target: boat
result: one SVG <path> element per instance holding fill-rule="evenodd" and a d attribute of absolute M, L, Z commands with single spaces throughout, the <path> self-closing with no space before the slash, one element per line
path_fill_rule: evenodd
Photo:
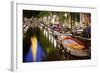
<path fill-rule="evenodd" d="M 86 48 L 84 44 L 80 41 L 76 39 L 71 37 L 72 36 L 63 36 L 62 41 L 61 42 L 66 52 L 71 54 L 72 55 L 80 57 L 89 57 L 90 56 L 90 52 L 89 48 Z"/>

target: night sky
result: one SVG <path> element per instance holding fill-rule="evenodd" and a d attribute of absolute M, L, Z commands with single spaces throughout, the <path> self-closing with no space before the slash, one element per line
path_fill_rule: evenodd
<path fill-rule="evenodd" d="M 33 17 L 37 17 L 40 11 L 27 10 L 23 10 L 23 17 L 31 18 L 33 15 Z"/>

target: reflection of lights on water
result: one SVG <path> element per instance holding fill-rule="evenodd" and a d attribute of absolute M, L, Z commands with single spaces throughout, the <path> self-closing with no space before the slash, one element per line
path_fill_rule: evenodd
<path fill-rule="evenodd" d="M 52 43 L 55 48 L 56 48 L 57 44 L 57 43 L 53 36 L 50 34 L 44 29 L 44 34 L 46 37 L 47 38 L 48 38 L 51 43 Z M 48 49 L 48 51 L 49 51 L 49 50 Z"/>
<path fill-rule="evenodd" d="M 54 40 L 53 36 L 51 36 L 51 42 L 53 45 L 53 40 Z"/>
<path fill-rule="evenodd" d="M 46 37 L 47 39 L 48 32 L 46 30 Z"/>
<path fill-rule="evenodd" d="M 44 36 L 46 34 L 46 30 L 44 28 Z"/>
<path fill-rule="evenodd" d="M 49 42 L 50 40 L 50 33 L 49 35 Z"/>
<path fill-rule="evenodd" d="M 57 43 L 55 39 L 54 40 L 54 47 L 56 48 Z"/>
<path fill-rule="evenodd" d="M 57 43 L 53 36 L 49 34 L 49 40 L 53 45 L 56 49 Z"/>
<path fill-rule="evenodd" d="M 50 35 L 50 41 L 52 44 L 52 35 Z"/>

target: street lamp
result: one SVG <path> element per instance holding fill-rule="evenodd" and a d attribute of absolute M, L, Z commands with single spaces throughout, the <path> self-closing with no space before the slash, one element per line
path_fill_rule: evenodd
<path fill-rule="evenodd" d="M 67 24 L 66 17 L 67 19 L 67 13 L 64 14 L 65 18 L 64 23 Z"/>
<path fill-rule="evenodd" d="M 53 25 L 55 23 L 55 19 L 56 15 L 53 15 L 52 21 Z"/>
<path fill-rule="evenodd" d="M 53 15 L 53 18 L 57 17 L 55 16 L 57 15 Z"/>
<path fill-rule="evenodd" d="M 67 17 L 67 13 L 65 13 L 64 16 Z"/>
<path fill-rule="evenodd" d="M 51 18 L 49 15 L 48 19 L 50 20 Z"/>

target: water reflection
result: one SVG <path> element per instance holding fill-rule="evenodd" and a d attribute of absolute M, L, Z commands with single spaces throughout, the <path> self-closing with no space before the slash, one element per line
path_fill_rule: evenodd
<path fill-rule="evenodd" d="M 23 55 L 23 61 L 26 62 L 32 62 L 37 61 L 35 62 L 41 61 L 42 61 L 42 60 L 45 56 L 45 54 L 40 44 L 39 38 L 40 38 L 39 34 L 39 30 L 36 28 L 34 28 L 30 27 L 27 32 L 26 34 L 27 36 L 23 39 L 27 41 L 28 42 L 23 41 L 25 44 L 22 45 L 25 46 L 27 45 L 28 47 L 23 47 L 24 52 Z M 27 38 L 27 39 L 26 40 L 26 38 Z M 28 44 L 29 44 L 30 45 L 28 45 Z M 28 52 L 25 52 L 26 51 Z"/>
<path fill-rule="evenodd" d="M 33 62 L 48 61 L 53 61 L 68 60 L 75 60 L 88 59 L 86 58 L 82 58 L 70 55 L 70 54 L 64 51 L 63 47 L 60 46 L 62 45 L 57 44 L 57 42 L 55 38 L 51 35 L 50 34 L 46 35 L 44 34 L 48 34 L 46 32 L 48 31 L 44 30 L 39 30 L 39 28 L 35 27 L 29 27 L 29 28 L 26 33 L 25 35 L 26 35 L 23 39 L 23 62 Z M 64 42 L 66 42 L 65 40 Z"/>

